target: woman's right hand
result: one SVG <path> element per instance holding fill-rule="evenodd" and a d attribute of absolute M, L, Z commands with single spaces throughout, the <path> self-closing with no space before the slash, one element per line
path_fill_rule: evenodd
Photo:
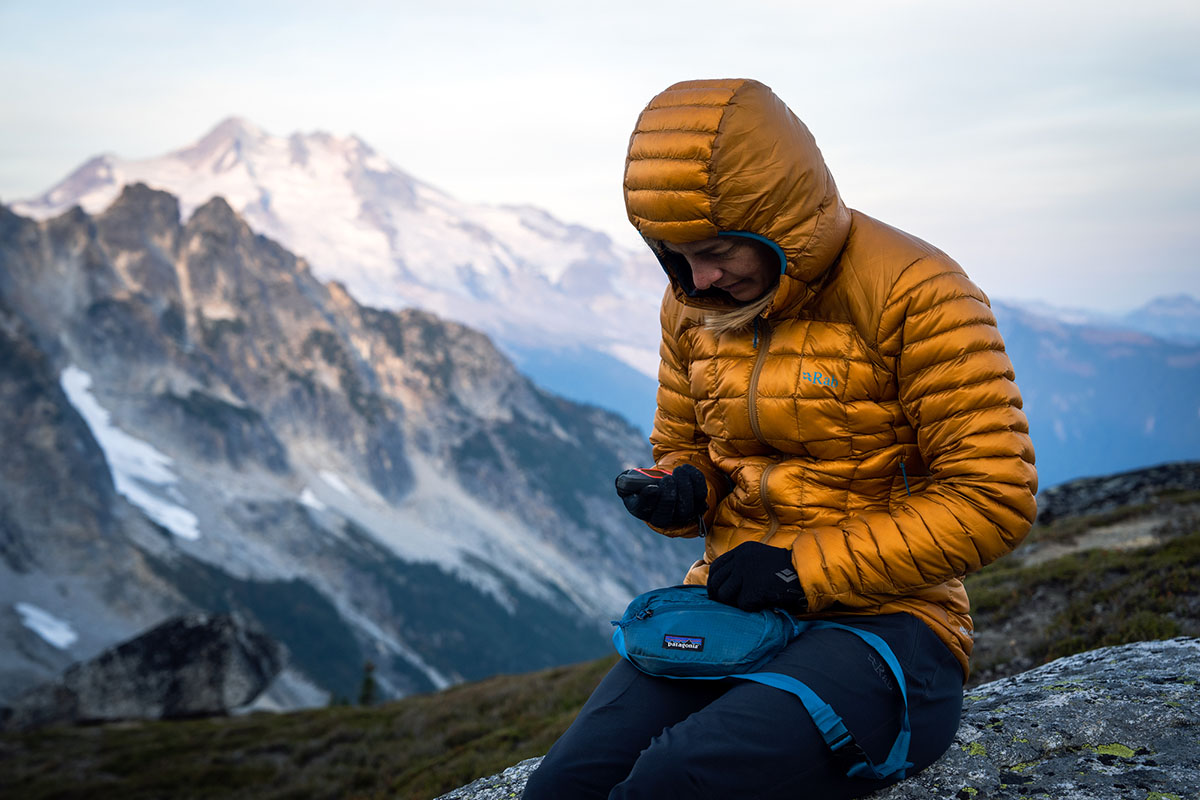
<path fill-rule="evenodd" d="M 703 474 L 693 466 L 684 463 L 669 473 L 662 469 L 652 468 L 627 470 L 616 477 L 616 488 L 628 511 L 634 516 L 658 528 L 675 528 L 697 521 L 707 508 L 707 485 Z"/>

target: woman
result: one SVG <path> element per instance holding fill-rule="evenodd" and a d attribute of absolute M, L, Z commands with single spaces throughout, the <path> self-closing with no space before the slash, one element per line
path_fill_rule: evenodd
<path fill-rule="evenodd" d="M 747 609 L 780 606 L 806 619 L 836 620 L 884 638 L 904 669 L 912 731 L 909 775 L 931 764 L 949 746 L 957 728 L 972 641 L 963 576 L 1012 550 L 1027 533 L 1036 514 L 1034 454 L 1013 373 L 985 295 L 939 249 L 845 206 L 809 131 L 768 88 L 749 79 L 677 83 L 653 99 L 641 115 L 629 144 L 624 183 L 628 216 L 661 261 L 670 283 L 663 301 L 660 385 L 652 443 L 657 481 L 622 498 L 631 512 L 668 537 L 706 535 L 704 556 L 689 571 L 684 582 L 707 586 L 711 598 Z M 651 677 L 622 661 L 611 671 L 530 780 L 525 798 L 834 798 L 862 796 L 898 779 L 847 778 L 846 760 L 833 756 L 797 698 L 773 688 L 743 681 L 688 681 Z M 864 752 L 878 761 L 895 739 L 902 709 L 897 683 L 860 638 L 839 630 L 815 630 L 800 636 L 763 669 L 800 678 L 839 713 Z"/>

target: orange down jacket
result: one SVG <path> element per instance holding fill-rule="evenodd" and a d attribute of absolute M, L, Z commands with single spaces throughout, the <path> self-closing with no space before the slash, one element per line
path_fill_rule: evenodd
<path fill-rule="evenodd" d="M 671 281 L 661 307 L 662 338 L 658 406 L 651 441 L 657 466 L 669 469 L 687 462 L 704 472 L 709 487 L 705 554 L 687 574 L 686 583 L 704 584 L 711 561 L 742 542 L 755 540 L 790 549 L 813 616 L 908 612 L 928 623 L 968 670 L 973 630 L 962 577 L 1010 551 L 1028 533 L 1036 512 L 1034 454 L 1013 371 L 987 299 L 951 258 L 927 243 L 845 206 L 810 132 L 766 86 L 746 79 L 678 83 L 654 98 L 642 113 L 630 141 L 624 183 L 628 217 L 647 240 L 684 243 L 732 232 L 752 233 L 778 246 L 783 269 L 774 297 L 752 326 L 719 334 L 703 325 L 707 313 L 724 307 L 718 296 L 689 296 L 676 277 L 681 268 L 659 253 Z M 660 532 L 678 537 L 698 534 L 692 526 Z"/>

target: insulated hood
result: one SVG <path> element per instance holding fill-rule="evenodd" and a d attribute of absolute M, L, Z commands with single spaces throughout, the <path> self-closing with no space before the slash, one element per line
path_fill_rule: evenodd
<path fill-rule="evenodd" d="M 810 131 L 767 86 L 752 80 L 694 80 L 675 84 L 652 99 L 640 116 L 629 143 L 623 186 L 629 220 L 646 239 L 679 243 L 697 241 L 732 232 L 753 234 L 779 246 L 787 263 L 773 308 L 804 301 L 811 292 L 810 287 L 833 264 L 848 235 L 851 219 Z M 681 301 L 696 305 L 672 274 L 672 282 Z"/>

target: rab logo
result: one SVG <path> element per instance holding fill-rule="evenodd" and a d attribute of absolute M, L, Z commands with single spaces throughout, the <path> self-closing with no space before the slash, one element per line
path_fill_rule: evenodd
<path fill-rule="evenodd" d="M 802 380 L 818 385 L 823 386 L 838 387 L 838 381 L 833 375 L 825 376 L 820 372 L 804 372 L 801 376 Z"/>
<path fill-rule="evenodd" d="M 872 668 L 890 692 L 894 686 L 889 676 L 889 671 L 885 665 L 875 658 L 874 654 L 868 653 L 868 658 Z"/>
<path fill-rule="evenodd" d="M 686 636 L 666 634 L 663 640 L 663 649 L 671 649 L 698 652 L 703 651 L 704 647 L 704 638 L 695 636 Z"/>

